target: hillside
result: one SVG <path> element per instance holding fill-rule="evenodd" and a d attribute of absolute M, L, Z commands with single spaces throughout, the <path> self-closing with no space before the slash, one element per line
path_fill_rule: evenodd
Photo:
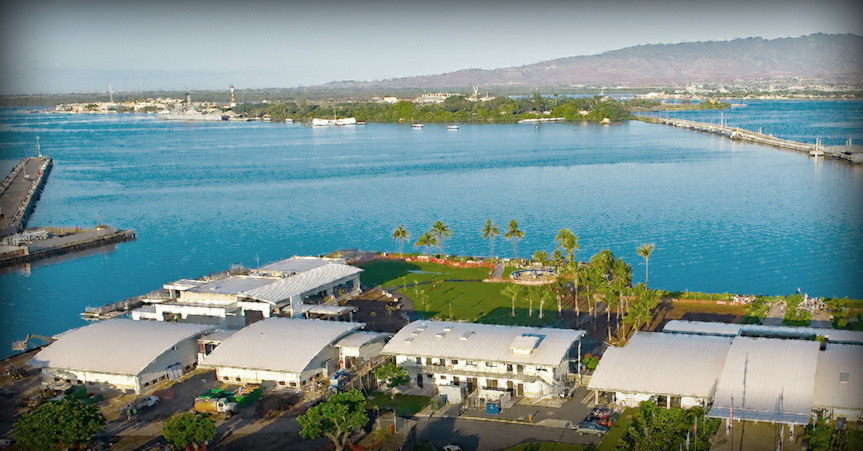
<path fill-rule="evenodd" d="M 762 80 L 781 78 L 800 78 L 822 80 L 853 79 L 863 77 L 863 37 L 849 34 L 839 35 L 814 34 L 802 37 L 773 39 L 751 38 L 721 41 L 641 45 L 595 55 L 567 57 L 523 66 L 489 70 L 477 69 L 466 69 L 444 74 L 417 76 L 368 82 L 356 81 L 341 81 L 318 86 L 327 89 L 430 89 L 477 86 L 485 88 L 498 87 L 555 87 L 577 85 L 600 86 L 665 86 L 699 82 L 724 82 Z"/>

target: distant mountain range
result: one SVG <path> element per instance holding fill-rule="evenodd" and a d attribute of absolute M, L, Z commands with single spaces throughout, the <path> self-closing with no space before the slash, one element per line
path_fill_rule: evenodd
<path fill-rule="evenodd" d="M 466 69 L 444 74 L 417 76 L 374 81 L 338 81 L 316 87 L 324 89 L 353 90 L 464 88 L 477 85 L 482 88 L 513 87 L 622 86 L 636 87 L 681 85 L 692 83 L 724 83 L 785 78 L 796 78 L 824 80 L 860 79 L 863 75 L 863 37 L 851 34 L 814 34 L 800 37 L 772 39 L 750 38 L 720 41 L 641 45 L 595 55 L 567 57 L 528 65 L 489 70 L 479 69 Z"/>

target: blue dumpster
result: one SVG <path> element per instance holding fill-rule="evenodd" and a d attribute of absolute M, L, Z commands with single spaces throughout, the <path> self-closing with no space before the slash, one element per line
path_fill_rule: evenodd
<path fill-rule="evenodd" d="M 496 402 L 490 402 L 486 404 L 486 413 L 490 415 L 497 415 L 500 413 L 500 409 L 501 409 L 500 403 Z"/>

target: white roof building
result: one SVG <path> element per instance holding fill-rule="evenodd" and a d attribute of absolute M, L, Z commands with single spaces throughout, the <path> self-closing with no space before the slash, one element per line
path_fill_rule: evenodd
<path fill-rule="evenodd" d="M 144 319 L 162 321 L 167 319 L 208 324 L 223 328 L 240 328 L 255 321 L 280 313 L 293 317 L 300 317 L 304 311 L 304 301 L 317 296 L 333 296 L 342 292 L 357 292 L 360 288 L 359 275 L 363 269 L 339 263 L 335 260 L 307 257 L 295 257 L 263 266 L 256 274 L 232 276 L 210 281 L 198 281 L 183 279 L 163 286 L 171 293 L 170 300 L 143 307 L 132 312 L 133 319 Z"/>
<path fill-rule="evenodd" d="M 334 344 L 365 325 L 361 323 L 283 318 L 270 318 L 245 327 L 227 338 L 202 360 L 201 367 L 215 368 L 219 379 L 227 382 L 260 383 L 264 381 L 272 381 L 279 385 L 301 386 L 318 375 L 327 376 L 334 370 L 339 353 Z"/>
<path fill-rule="evenodd" d="M 802 424 L 808 424 L 811 413 L 816 369 L 820 342 L 812 341 L 741 337 L 736 337 L 731 344 L 716 392 L 713 405 L 707 416 L 718 418 L 728 418 L 731 413 L 733 396 L 733 419 Z"/>
<path fill-rule="evenodd" d="M 826 336 L 830 343 L 863 344 L 863 332 L 857 331 L 820 328 L 737 324 L 712 322 L 673 320 L 664 325 L 663 332 L 684 333 L 698 335 L 736 336 L 810 339 L 816 336 Z"/>
<path fill-rule="evenodd" d="M 673 397 L 680 398 L 681 406 L 687 407 L 705 403 L 713 397 L 732 341 L 731 337 L 697 336 L 688 336 L 673 334 L 638 332 L 621 348 L 610 347 L 606 350 L 588 385 L 588 389 L 617 393 L 617 399 L 633 406 L 654 395 L 666 395 L 668 405 Z"/>
<path fill-rule="evenodd" d="M 465 381 L 470 392 L 478 388 L 494 390 L 506 390 L 516 396 L 540 397 L 551 394 L 562 394 L 564 379 L 569 372 L 570 350 L 585 333 L 579 330 L 433 321 L 415 321 L 402 328 L 384 347 L 380 354 L 396 356 L 396 363 L 404 366 L 414 373 L 416 386 L 423 387 L 427 380 L 437 385 L 458 385 Z"/>
<path fill-rule="evenodd" d="M 67 331 L 57 336 L 57 340 L 35 355 L 28 363 L 43 370 L 43 380 L 47 383 L 104 383 L 139 393 L 144 389 L 161 380 L 175 378 L 192 368 L 196 362 L 198 349 L 197 338 L 214 328 L 204 325 L 161 322 L 143 322 L 126 319 L 113 319 L 94 323 L 80 328 Z"/>
<path fill-rule="evenodd" d="M 818 353 L 818 358 L 812 402 L 814 408 L 828 410 L 827 416 L 834 417 L 844 416 L 849 420 L 853 418 L 863 419 L 863 347 L 856 345 L 849 345 L 828 343 L 825 349 Z"/>

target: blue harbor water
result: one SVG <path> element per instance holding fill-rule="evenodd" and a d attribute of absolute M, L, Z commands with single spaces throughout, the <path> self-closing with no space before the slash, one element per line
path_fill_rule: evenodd
<path fill-rule="evenodd" d="M 164 282 L 209 274 L 239 263 L 249 267 L 294 255 L 319 254 L 344 247 L 396 252 L 398 244 L 389 237 L 394 225 L 404 224 L 414 239 L 436 220 L 446 221 L 454 233 L 445 244 L 450 254 L 488 255 L 489 243 L 480 236 L 481 223 L 490 218 L 503 227 L 515 218 L 526 235 L 518 245 L 519 256 L 554 248 L 553 237 L 560 228 L 571 228 L 579 238 L 578 257 L 584 260 L 606 247 L 632 264 L 636 283 L 644 279 L 644 260 L 635 253 L 639 243 L 657 243 L 650 261 L 650 286 L 669 290 L 777 294 L 789 294 L 799 288 L 813 296 L 863 296 L 863 169 L 843 162 L 816 160 L 797 153 L 731 141 L 717 136 L 638 122 L 607 126 L 581 124 L 507 125 L 464 125 L 456 132 L 431 123 L 419 131 L 403 124 L 372 124 L 362 127 L 317 128 L 273 123 L 176 123 L 145 115 L 53 115 L 6 109 L 0 115 L 0 147 L 5 171 L 18 159 L 35 153 L 36 135 L 41 138 L 42 150 L 56 161 L 30 226 L 94 226 L 100 213 L 103 223 L 137 230 L 139 240 L 77 258 L 41 262 L 0 275 L 2 318 L 0 347 L 10 352 L 9 343 L 28 334 L 52 334 L 84 324 L 78 315 L 85 307 L 105 304 L 158 289 Z M 725 112 L 727 122 L 810 143 L 821 137 L 833 145 L 861 135 L 862 102 L 746 102 L 749 106 Z M 511 258 L 514 246 L 498 237 L 495 254 Z M 677 113 L 706 122 L 718 112 Z"/>

